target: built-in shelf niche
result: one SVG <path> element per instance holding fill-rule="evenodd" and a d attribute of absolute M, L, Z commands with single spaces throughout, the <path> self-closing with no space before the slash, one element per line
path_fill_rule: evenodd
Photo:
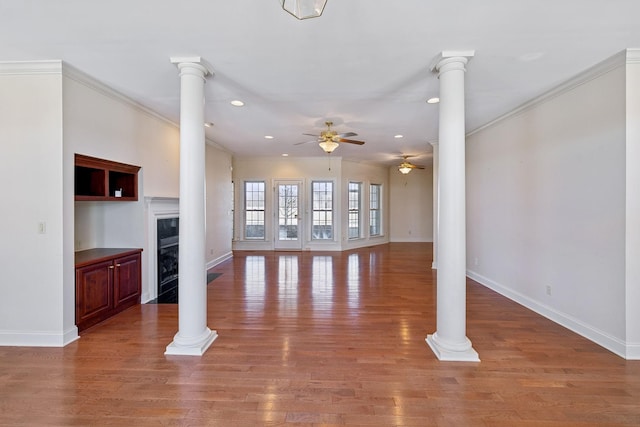
<path fill-rule="evenodd" d="M 75 154 L 75 200 L 80 201 L 98 201 L 102 200 L 117 201 L 134 201 L 138 200 L 138 176 L 139 166 L 132 165 L 83 155 L 79 154 Z"/>

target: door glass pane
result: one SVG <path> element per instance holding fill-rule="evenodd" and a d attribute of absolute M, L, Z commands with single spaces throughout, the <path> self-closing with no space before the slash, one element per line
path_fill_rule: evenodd
<path fill-rule="evenodd" d="M 298 184 L 280 184 L 278 187 L 278 212 L 279 240 L 298 240 Z"/>

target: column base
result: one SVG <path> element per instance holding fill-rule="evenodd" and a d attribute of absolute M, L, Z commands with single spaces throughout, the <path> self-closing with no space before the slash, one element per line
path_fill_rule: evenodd
<path fill-rule="evenodd" d="M 208 333 L 201 339 L 196 342 L 190 343 L 188 345 L 176 343 L 176 338 L 166 348 L 165 355 L 174 355 L 197 356 L 202 356 L 207 350 L 213 342 L 217 339 L 218 335 L 216 331 L 212 331 L 207 329 Z"/>
<path fill-rule="evenodd" d="M 425 340 L 438 359 L 442 361 L 478 362 L 480 362 L 479 355 L 471 346 L 470 340 L 468 348 L 460 349 L 456 349 L 446 348 L 438 342 L 436 334 L 428 335 Z"/>

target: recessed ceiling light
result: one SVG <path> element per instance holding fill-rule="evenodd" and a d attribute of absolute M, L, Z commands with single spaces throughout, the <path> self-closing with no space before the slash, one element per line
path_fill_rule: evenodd
<path fill-rule="evenodd" d="M 283 157 L 287 157 L 290 155 L 286 153 L 283 153 L 282 155 Z"/>
<path fill-rule="evenodd" d="M 244 106 L 244 102 L 243 102 L 239 100 L 232 100 L 230 103 L 234 106 L 235 106 L 239 107 Z"/>
<path fill-rule="evenodd" d="M 440 99 L 437 97 L 431 97 L 433 98 L 429 98 L 426 102 L 430 104 L 435 104 L 440 102 Z"/>
<path fill-rule="evenodd" d="M 274 139 L 274 137 L 270 135 L 265 135 L 264 138 L 266 139 L 270 139 L 268 140 Z"/>
<path fill-rule="evenodd" d="M 403 135 L 399 134 L 398 134 L 393 137 L 397 139 L 403 138 Z"/>
<path fill-rule="evenodd" d="M 210 128 L 214 126 L 215 125 L 211 122 L 208 122 L 204 123 L 204 125 L 205 127 Z"/>

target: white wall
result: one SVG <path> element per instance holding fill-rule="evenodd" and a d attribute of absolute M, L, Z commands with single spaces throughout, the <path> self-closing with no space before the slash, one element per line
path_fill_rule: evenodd
<path fill-rule="evenodd" d="M 232 256 L 232 214 L 233 210 L 232 201 L 232 158 L 230 154 L 209 144 L 206 147 L 206 250 L 207 268 L 211 268 Z"/>
<path fill-rule="evenodd" d="M 389 242 L 389 231 L 391 215 L 389 201 L 390 188 L 389 183 L 388 168 L 376 165 L 365 164 L 351 161 L 343 160 L 342 165 L 342 204 L 345 208 L 340 211 L 340 216 L 342 225 L 342 249 L 349 249 L 385 243 Z M 361 210 L 362 216 L 360 224 L 361 232 L 361 238 L 348 239 L 348 186 L 349 182 L 357 182 L 362 184 L 361 205 Z M 369 236 L 369 222 L 370 184 L 378 184 L 382 185 L 382 230 L 383 234 L 380 236 Z"/>
<path fill-rule="evenodd" d="M 140 166 L 139 179 L 139 196 L 137 202 L 76 202 L 76 225 L 75 248 L 79 250 L 100 246 L 107 247 L 143 247 L 145 243 L 145 230 L 138 225 L 144 222 L 144 197 L 179 197 L 179 130 L 176 126 L 116 93 L 69 66 L 65 66 L 64 91 L 64 140 L 67 157 L 73 160 L 73 154 L 77 153 Z"/>
<path fill-rule="evenodd" d="M 621 61 L 615 58 L 513 114 L 467 137 L 467 255 L 469 276 L 620 354 L 624 353 L 625 323 L 625 71 Z"/>
<path fill-rule="evenodd" d="M 0 284 L 0 345 L 62 345 L 77 336 L 77 330 L 65 324 L 63 310 L 63 236 L 65 232 L 63 218 L 63 175 L 61 77 L 61 66 L 59 62 L 0 64 L 0 139 L 2 146 L 0 177 L 2 184 L 2 219 L 0 228 L 3 244 L 0 248 L 0 268 L 2 272 Z M 47 228 L 39 233 L 40 222 Z"/>
<path fill-rule="evenodd" d="M 152 113 L 72 67 L 64 65 L 63 93 L 64 117 L 63 124 L 66 167 L 73 171 L 73 157 L 75 153 L 141 166 L 138 176 L 138 202 L 74 202 L 74 247 L 76 251 L 97 247 L 120 247 L 143 248 L 142 259 L 142 285 L 145 290 L 153 279 L 147 267 L 156 254 L 149 250 L 147 234 L 148 227 L 144 201 L 146 197 L 179 197 L 179 130 L 176 125 Z M 73 172 L 65 186 L 73 189 Z M 73 264 L 67 259 L 68 268 L 73 268 Z"/>
<path fill-rule="evenodd" d="M 265 181 L 268 189 L 272 189 L 275 181 L 290 179 L 301 180 L 303 187 L 302 203 L 304 207 L 303 225 L 304 235 L 303 250 L 340 250 L 388 242 L 388 208 L 389 190 L 387 168 L 346 161 L 339 157 L 329 156 L 322 158 L 290 158 L 286 157 L 234 158 L 233 165 L 233 178 L 235 185 L 235 217 L 236 225 L 234 249 L 245 250 L 273 250 L 274 227 L 272 219 L 274 207 L 273 191 L 267 191 L 266 210 L 266 240 L 261 242 L 242 240 L 243 208 L 243 186 L 245 181 L 254 180 Z M 384 236 L 371 238 L 368 236 L 368 209 L 363 210 L 367 214 L 363 220 L 363 238 L 349 241 L 346 237 L 346 185 L 350 181 L 363 182 L 363 203 L 368 203 L 368 185 L 372 183 L 383 185 L 383 202 L 386 208 L 382 218 L 385 225 Z M 334 210 L 337 220 L 334 226 L 334 239 L 330 241 L 313 241 L 310 237 L 310 187 L 313 180 L 330 180 L 334 182 Z"/>
<path fill-rule="evenodd" d="M 62 346 L 78 338 L 75 322 L 75 282 L 74 251 L 98 246 L 143 247 L 143 286 L 148 281 L 147 218 L 144 202 L 146 196 L 176 199 L 179 195 L 179 128 L 173 124 L 60 61 L 37 62 L 0 64 L 0 140 L 4 141 L 0 177 L 4 183 L 3 198 L 6 206 L 0 226 L 0 234 L 5 242 L 12 242 L 0 249 L 3 277 L 0 283 L 0 345 Z M 74 202 L 74 152 L 142 166 L 139 176 L 139 202 Z M 207 149 L 207 195 L 209 199 L 207 221 L 207 244 L 209 262 L 214 264 L 231 253 L 230 222 L 228 211 L 230 196 L 228 184 L 230 180 L 231 155 L 208 144 Z M 210 200 L 220 200 L 220 206 Z"/>
<path fill-rule="evenodd" d="M 79 250 L 97 247 L 143 247 L 142 262 L 143 295 L 152 295 L 151 287 L 155 287 L 155 270 L 146 267 L 151 266 L 156 251 L 150 250 L 149 237 L 149 216 L 145 199 L 179 199 L 179 128 L 174 124 L 113 91 L 71 67 L 66 66 L 64 84 L 64 139 L 69 158 L 73 159 L 73 152 L 140 166 L 139 179 L 139 196 L 137 202 L 75 202 L 75 249 Z M 210 143 L 206 147 L 207 232 L 206 247 L 207 266 L 211 267 L 231 256 L 231 219 L 229 215 L 231 171 L 231 155 Z"/>
<path fill-rule="evenodd" d="M 303 180 L 303 188 L 310 186 L 312 180 L 332 180 L 335 184 L 334 190 L 336 195 L 340 194 L 341 157 L 332 157 L 327 159 L 276 157 L 240 158 L 234 157 L 232 174 L 235 190 L 235 231 L 233 248 L 239 250 L 272 250 L 274 246 L 274 225 L 272 220 L 274 213 L 273 187 L 275 180 L 298 179 Z M 243 225 L 244 185 L 245 181 L 265 181 L 267 190 L 265 210 L 266 220 L 265 229 L 266 239 L 262 241 L 243 240 Z M 334 231 L 335 241 L 312 243 L 310 238 L 308 218 L 303 225 L 303 249 L 313 249 L 339 250 L 340 224 L 336 224 Z M 310 200 L 309 191 L 303 191 L 301 203 L 306 207 L 303 213 L 305 218 L 309 217 L 308 204 Z M 339 212 L 340 198 L 335 197 L 335 209 Z"/>
<path fill-rule="evenodd" d="M 391 222 L 390 227 L 390 240 L 394 242 L 433 242 L 433 165 L 425 165 L 425 169 L 415 169 L 406 175 L 401 174 L 395 166 L 389 168 Z"/>
<path fill-rule="evenodd" d="M 640 359 L 640 261 L 640 199 L 640 169 L 637 165 L 640 165 L 640 49 L 627 50 L 626 81 L 626 202 L 626 305 L 626 357 L 632 359 Z"/>

